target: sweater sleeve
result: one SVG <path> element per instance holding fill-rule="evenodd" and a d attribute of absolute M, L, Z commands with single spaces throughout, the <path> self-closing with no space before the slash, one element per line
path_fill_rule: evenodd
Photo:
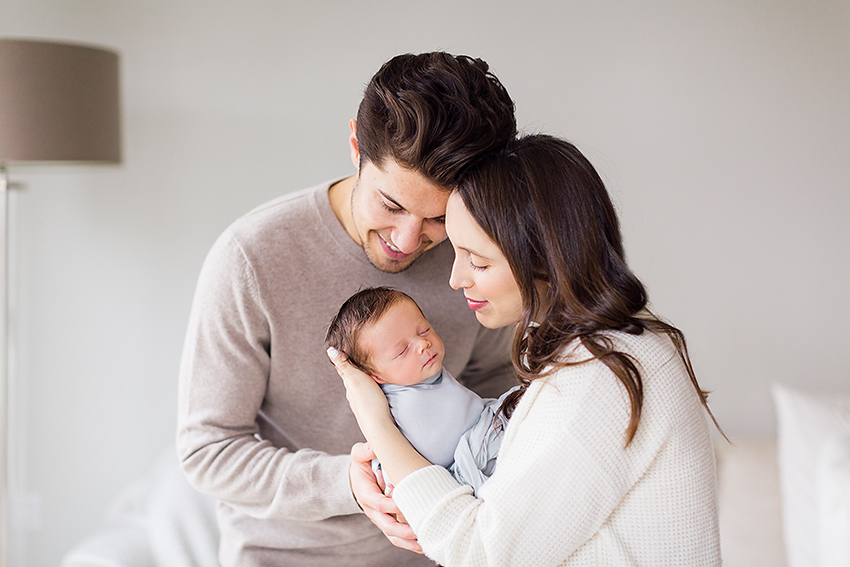
<path fill-rule="evenodd" d="M 606 378 L 601 388 L 586 388 L 593 381 L 559 381 L 557 385 L 536 383 L 528 390 L 512 416 L 493 476 L 480 488 L 477 499 L 468 487 L 462 487 L 443 469 L 431 466 L 409 475 L 395 489 L 394 498 L 417 535 L 426 554 L 440 564 L 450 566 L 538 566 L 559 565 L 593 536 L 607 520 L 638 477 L 635 467 L 623 465 L 623 436 L 628 418 L 628 406 L 613 379 Z M 601 363 L 582 365 L 583 370 L 604 373 Z"/>
<path fill-rule="evenodd" d="M 315 521 L 334 516 L 361 512 L 351 494 L 348 477 L 349 456 L 328 454 L 308 449 L 289 451 L 260 438 L 257 420 L 266 391 L 270 370 L 270 332 L 267 313 L 257 291 L 255 276 L 240 247 L 229 233 L 225 232 L 214 245 L 202 268 L 191 313 L 179 376 L 177 449 L 185 473 L 194 487 L 253 517 Z"/>

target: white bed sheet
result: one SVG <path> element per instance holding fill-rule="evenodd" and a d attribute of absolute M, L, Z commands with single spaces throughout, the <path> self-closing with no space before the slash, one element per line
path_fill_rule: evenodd
<path fill-rule="evenodd" d="M 169 447 L 144 477 L 127 487 L 110 507 L 100 528 L 82 541 L 66 554 L 61 563 L 62 567 L 212 567 L 218 565 L 217 554 L 219 535 L 214 500 L 199 493 L 191 487 L 180 469 L 175 450 Z"/>

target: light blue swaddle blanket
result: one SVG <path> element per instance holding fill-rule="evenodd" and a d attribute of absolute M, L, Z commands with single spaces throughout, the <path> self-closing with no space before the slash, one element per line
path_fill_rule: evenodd
<path fill-rule="evenodd" d="M 508 391 L 497 399 L 483 399 L 460 383 L 444 368 L 431 378 L 412 386 L 402 386 L 382 383 L 381 387 L 388 400 L 391 412 L 400 430 L 422 456 L 432 463 L 447 468 L 459 482 L 472 486 L 476 492 L 494 471 L 498 453 L 508 420 L 497 411 Z"/>

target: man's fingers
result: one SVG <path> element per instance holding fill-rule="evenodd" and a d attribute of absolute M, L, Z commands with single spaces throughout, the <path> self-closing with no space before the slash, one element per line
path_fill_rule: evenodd
<path fill-rule="evenodd" d="M 404 518 L 393 500 L 383 494 L 371 466 L 371 462 L 375 455 L 367 443 L 358 443 L 353 446 L 351 452 L 350 479 L 353 494 L 366 515 L 386 536 L 395 546 L 417 552 L 422 553 L 416 537 L 410 525 L 398 521 L 397 518 Z"/>
<path fill-rule="evenodd" d="M 373 454 L 366 444 L 359 443 L 352 448 L 352 457 L 350 469 L 350 481 L 353 493 L 357 501 L 364 510 L 370 508 L 385 514 L 396 514 L 400 512 L 392 499 L 385 496 L 374 475 L 371 465 Z"/>
<path fill-rule="evenodd" d="M 388 490 L 391 485 L 388 484 L 382 469 L 378 469 L 375 473 L 377 482 L 379 487 L 383 493 L 387 496 L 391 496 Z"/>
<path fill-rule="evenodd" d="M 373 509 L 368 508 L 364 508 L 365 515 L 392 541 L 393 538 L 416 541 L 416 536 L 412 529 L 408 524 L 398 522 L 394 515 L 388 514 L 380 513 Z"/>
<path fill-rule="evenodd" d="M 373 509 L 383 514 L 388 514 L 393 515 L 401 513 L 394 501 L 390 498 L 377 491 L 374 492 L 362 493 L 359 502 L 364 509 L 369 508 Z"/>
<path fill-rule="evenodd" d="M 423 554 L 422 548 L 416 540 L 403 539 L 391 537 L 388 537 L 389 541 L 395 546 L 400 548 L 405 549 L 421 554 Z"/>

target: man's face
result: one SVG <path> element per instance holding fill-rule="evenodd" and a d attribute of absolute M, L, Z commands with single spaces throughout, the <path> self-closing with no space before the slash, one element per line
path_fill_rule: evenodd
<path fill-rule="evenodd" d="M 351 212 L 354 225 L 361 244 L 371 263 L 382 272 L 396 273 L 405 270 L 424 252 L 446 239 L 445 214 L 449 192 L 432 183 L 419 173 L 401 167 L 389 157 L 378 166 L 366 160 L 361 163 L 357 180 L 351 195 Z"/>

